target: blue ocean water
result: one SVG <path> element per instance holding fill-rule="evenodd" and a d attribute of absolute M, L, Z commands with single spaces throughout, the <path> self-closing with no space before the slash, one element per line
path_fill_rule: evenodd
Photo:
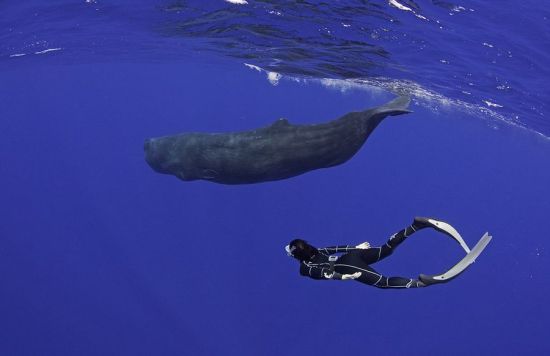
<path fill-rule="evenodd" d="M 547 224 L 550 208 L 550 126 L 548 119 L 549 10 L 539 1 L 495 1 L 248 1 L 241 5 L 224 1 L 53 1 L 2 2 L 0 20 L 0 272 L 0 355 L 281 355 L 363 353 L 387 355 L 546 354 L 550 351 L 546 328 L 550 321 Z M 288 180 L 254 185 L 228 186 L 204 182 L 185 182 L 153 172 L 143 158 L 143 139 L 185 131 L 236 131 L 265 126 L 282 116 L 294 123 L 321 122 L 388 101 L 397 94 L 411 94 L 413 114 L 386 119 L 354 158 L 342 166 L 315 171 Z M 315 281 L 298 276 L 298 264 L 285 256 L 284 245 L 297 235 L 319 246 L 366 242 L 379 245 L 418 215 L 439 217 L 453 223 L 471 246 L 488 230 L 495 238 L 471 269 L 449 284 L 414 290 L 381 290 L 353 282 Z M 437 232 L 422 231 L 408 239 L 392 257 L 374 266 L 383 274 L 415 277 L 420 273 L 440 273 L 462 258 L 460 247 Z"/>

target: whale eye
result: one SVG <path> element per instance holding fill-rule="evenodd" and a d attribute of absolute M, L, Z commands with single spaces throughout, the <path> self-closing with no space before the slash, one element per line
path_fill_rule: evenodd
<path fill-rule="evenodd" d="M 218 173 L 218 172 L 212 169 L 203 169 L 202 172 L 201 178 L 207 180 L 212 180 L 217 178 L 219 174 Z"/>

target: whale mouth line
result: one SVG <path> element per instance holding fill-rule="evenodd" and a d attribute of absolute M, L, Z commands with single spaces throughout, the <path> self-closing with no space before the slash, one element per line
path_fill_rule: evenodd
<path fill-rule="evenodd" d="M 198 178 L 189 177 L 189 175 L 186 175 L 184 171 L 182 169 L 175 174 L 176 178 L 177 177 L 181 180 L 186 181 L 190 181 L 198 179 Z M 171 174 L 169 171 L 167 174 Z"/>

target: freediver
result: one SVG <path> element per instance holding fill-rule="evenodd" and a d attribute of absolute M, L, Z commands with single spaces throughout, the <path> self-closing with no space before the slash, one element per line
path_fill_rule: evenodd
<path fill-rule="evenodd" d="M 377 247 L 371 247 L 369 242 L 365 242 L 356 246 L 338 246 L 322 248 L 316 248 L 304 240 L 300 239 L 294 239 L 285 248 L 287 254 L 300 261 L 300 274 L 317 280 L 356 280 L 371 286 L 384 289 L 395 288 L 413 288 L 424 287 L 434 283 L 433 279 L 428 276 L 420 275 L 418 279 L 414 279 L 396 276 L 387 277 L 374 270 L 370 265 L 390 256 L 397 247 L 408 237 L 419 230 L 430 227 L 451 237 L 462 244 L 463 240 L 452 226 L 443 221 L 422 217 L 416 217 L 411 225 L 392 235 L 384 245 Z M 338 253 L 344 253 L 340 256 L 334 256 Z"/>

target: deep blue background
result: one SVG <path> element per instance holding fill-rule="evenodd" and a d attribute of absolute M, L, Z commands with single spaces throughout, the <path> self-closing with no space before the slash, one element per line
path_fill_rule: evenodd
<path fill-rule="evenodd" d="M 155 174 L 143 160 L 143 139 L 188 130 L 220 131 L 245 129 L 267 125 L 282 116 L 295 123 L 327 121 L 347 112 L 381 104 L 393 96 L 380 92 L 350 91 L 343 93 L 317 85 L 284 81 L 273 87 L 261 74 L 230 63 L 206 64 L 191 62 L 187 64 L 97 64 L 36 66 L 2 73 L 0 89 L 0 174 L 1 180 L 0 239 L 0 355 L 282 355 L 350 353 L 389 354 L 544 354 L 550 351 L 547 328 L 550 318 L 546 297 L 550 293 L 547 227 L 550 198 L 549 141 L 524 130 L 503 127 L 494 130 L 490 123 L 443 109 L 436 114 L 413 105 L 414 114 L 386 119 L 352 160 L 340 167 L 312 172 L 290 180 L 256 185 L 226 186 L 203 182 L 180 182 L 174 177 Z M 471 245 L 488 229 L 495 237 L 486 251 L 464 275 L 449 284 L 418 290 L 380 290 L 352 282 L 319 282 L 299 277 L 297 263 L 285 256 L 283 246 L 297 235 L 319 246 L 368 241 L 378 245 L 417 215 L 435 216 L 453 223 Z M 440 273 L 461 258 L 461 248 L 439 233 L 422 231 L 409 239 L 391 259 L 376 266 L 383 273 L 414 277 L 419 273 Z"/>
<path fill-rule="evenodd" d="M 405 355 L 550 355 L 548 294 L 550 290 L 548 226 L 550 207 L 550 126 L 548 122 L 550 12 L 543 2 L 533 0 L 471 1 L 398 0 L 410 10 L 400 9 L 386 1 L 251 1 L 243 7 L 220 0 L 4 1 L 0 4 L 0 355 L 329 355 L 340 354 Z M 144 139 L 186 131 L 234 131 L 266 126 L 282 116 L 294 123 L 322 122 L 391 100 L 390 91 L 412 94 L 414 113 L 386 119 L 354 158 L 341 166 L 282 181 L 255 185 L 226 186 L 203 182 L 185 182 L 153 172 L 143 158 Z M 291 238 L 303 237 L 319 247 L 336 244 L 383 243 L 391 234 L 407 226 L 416 215 L 439 217 L 453 224 L 471 246 L 488 230 L 495 238 L 475 264 L 452 283 L 418 290 L 379 290 L 355 282 L 315 281 L 298 276 L 298 265 L 282 250 Z M 443 272 L 462 257 L 461 247 L 441 234 L 425 230 L 411 237 L 391 258 L 374 266 L 383 274 L 408 276 Z M 278 86 L 268 83 L 265 70 L 283 74 Z M 259 72 L 244 67 L 245 62 L 264 68 Z M 327 77 L 336 88 L 327 88 Z"/>

